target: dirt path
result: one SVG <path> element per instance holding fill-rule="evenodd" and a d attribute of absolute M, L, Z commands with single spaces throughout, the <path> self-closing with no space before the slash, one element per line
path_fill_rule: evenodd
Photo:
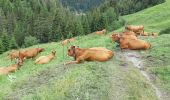
<path fill-rule="evenodd" d="M 148 74 L 145 70 L 145 68 L 142 61 L 140 54 L 138 52 L 129 50 L 127 50 L 123 52 L 123 54 L 126 60 L 132 63 L 133 63 L 133 65 L 139 69 L 141 73 L 147 80 L 151 87 L 154 89 L 158 99 L 161 100 L 169 100 L 165 98 L 167 97 L 163 95 L 165 94 L 153 83 L 153 79 L 152 79 L 151 75 Z"/>

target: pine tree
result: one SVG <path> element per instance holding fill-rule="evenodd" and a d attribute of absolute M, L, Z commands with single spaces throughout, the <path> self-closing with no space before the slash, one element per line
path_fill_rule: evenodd
<path fill-rule="evenodd" d="M 18 47 L 18 45 L 17 45 L 15 37 L 12 35 L 12 39 L 11 37 L 9 48 L 12 49 L 17 49 Z"/>
<path fill-rule="evenodd" d="M 75 24 L 75 34 L 78 35 L 84 35 L 84 32 L 83 27 L 80 21 L 76 21 Z"/>
<path fill-rule="evenodd" d="M 91 32 L 90 29 L 90 25 L 89 21 L 86 16 L 83 16 L 82 19 L 82 23 L 84 31 L 85 34 L 89 34 Z"/>
<path fill-rule="evenodd" d="M 1 39 L 0 41 L 0 54 L 2 54 L 4 50 L 4 49 Z"/>
<path fill-rule="evenodd" d="M 2 44 L 4 48 L 4 52 L 5 51 L 9 50 L 9 38 L 7 34 L 7 31 L 5 30 L 3 30 L 2 37 L 1 36 L 2 42 Z"/>

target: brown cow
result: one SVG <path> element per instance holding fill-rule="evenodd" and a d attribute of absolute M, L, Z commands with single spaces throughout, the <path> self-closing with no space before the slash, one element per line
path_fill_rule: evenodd
<path fill-rule="evenodd" d="M 97 47 L 85 49 L 74 47 L 76 46 L 71 46 L 68 50 L 68 55 L 74 57 L 75 61 L 69 62 L 64 64 L 70 64 L 81 63 L 83 61 L 99 61 L 101 62 L 106 61 L 113 57 L 113 52 L 105 48 L 101 47 Z"/>
<path fill-rule="evenodd" d="M 154 32 L 153 31 L 150 35 L 154 37 L 157 37 L 158 35 L 158 34 Z"/>
<path fill-rule="evenodd" d="M 144 26 L 142 25 L 137 26 L 133 25 L 129 25 L 125 27 L 126 30 L 133 31 L 137 36 L 143 34 L 144 32 Z"/>
<path fill-rule="evenodd" d="M 136 34 L 134 32 L 130 31 L 124 31 L 126 32 L 122 32 L 124 33 L 120 35 L 121 37 L 126 38 L 133 39 L 137 39 Z"/>
<path fill-rule="evenodd" d="M 94 33 L 98 35 L 102 35 L 106 34 L 106 29 L 101 30 L 103 31 L 97 31 Z"/>
<path fill-rule="evenodd" d="M 52 53 L 46 56 L 40 56 L 40 57 L 36 59 L 35 63 L 38 64 L 45 64 L 49 62 L 55 58 L 56 51 L 53 50 Z"/>
<path fill-rule="evenodd" d="M 17 58 L 17 60 L 16 64 L 11 65 L 7 67 L 1 67 L 0 70 L 0 75 L 6 75 L 10 73 L 14 72 L 22 66 L 22 64 L 23 64 L 21 59 Z"/>
<path fill-rule="evenodd" d="M 75 38 L 71 38 L 70 39 L 66 39 L 60 43 L 62 44 L 60 45 L 67 45 L 67 44 L 76 40 Z"/>
<path fill-rule="evenodd" d="M 23 62 L 24 59 L 27 59 L 32 58 L 32 59 L 36 57 L 40 52 L 44 51 L 44 48 L 30 48 L 32 49 L 28 49 L 22 52 L 19 52 L 19 55 Z"/>
<path fill-rule="evenodd" d="M 113 35 L 112 40 L 116 42 L 120 43 L 120 48 L 123 49 L 139 50 L 143 49 L 144 50 L 149 49 L 151 46 L 151 44 L 146 42 L 147 41 L 145 41 L 138 39 L 128 38 L 122 37 L 119 35 L 115 35 L 117 34 Z"/>
<path fill-rule="evenodd" d="M 146 42 L 146 41 L 138 39 L 129 39 L 125 38 L 127 39 L 121 38 L 120 43 L 120 47 L 121 49 L 125 49 L 138 50 L 145 50 L 151 48 L 151 44 Z"/>
<path fill-rule="evenodd" d="M 18 58 L 19 56 L 19 50 L 12 50 L 12 51 L 8 53 L 8 55 L 12 62 L 12 60 Z"/>
<path fill-rule="evenodd" d="M 147 32 L 145 32 L 140 35 L 142 36 L 149 36 L 149 33 Z"/>
<path fill-rule="evenodd" d="M 137 37 L 135 35 L 131 34 L 126 34 L 122 33 L 124 34 L 112 34 L 112 37 L 111 37 L 113 41 L 117 42 L 118 44 L 120 42 L 120 38 L 133 39 L 137 39 Z"/>

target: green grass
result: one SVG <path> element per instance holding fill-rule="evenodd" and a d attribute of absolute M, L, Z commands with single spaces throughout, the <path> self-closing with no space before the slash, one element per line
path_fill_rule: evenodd
<path fill-rule="evenodd" d="M 123 17 L 127 22 L 127 24 L 134 24 L 139 25 L 137 24 L 141 25 L 141 24 L 145 26 L 145 30 L 149 32 L 153 32 L 152 31 L 156 32 L 160 32 L 161 30 L 166 28 L 169 27 L 170 23 L 170 17 L 169 19 L 170 14 L 169 9 L 170 11 L 170 0 L 166 0 L 166 2 L 162 4 L 157 5 L 153 7 L 143 10 L 134 14 L 126 15 L 128 16 L 123 16 Z"/>
<path fill-rule="evenodd" d="M 122 67 L 121 63 L 125 63 L 120 59 L 115 57 L 109 61 L 104 63 L 96 62 L 86 62 L 82 64 L 64 66 L 63 63 L 64 62 L 72 60 L 73 58 L 66 56 L 66 46 L 65 49 L 65 58 L 63 58 L 63 49 L 60 43 L 51 43 L 47 44 L 43 44 L 34 46 L 32 47 L 42 47 L 46 50 L 38 56 L 45 55 L 50 53 L 53 48 L 57 51 L 57 57 L 53 61 L 48 64 L 44 65 L 35 65 L 31 59 L 25 61 L 21 69 L 11 75 L 16 77 L 16 79 L 10 82 L 8 76 L 0 76 L 0 99 L 17 99 L 28 100 L 32 99 L 37 100 L 57 100 L 55 99 L 62 100 L 88 99 L 91 100 L 107 100 L 119 97 L 119 99 L 129 99 L 129 100 L 133 99 L 142 100 L 144 99 L 155 100 L 155 95 L 152 88 L 150 88 L 146 81 L 140 73 L 131 65 L 129 65 L 129 70 L 125 71 L 127 69 Z M 77 37 L 77 40 L 69 45 L 75 45 L 79 46 L 83 48 L 91 47 L 102 46 L 114 51 L 115 46 L 111 39 L 107 36 L 97 36 L 92 34 L 85 36 Z M 9 58 L 7 58 L 7 52 L 0 56 L 1 57 L 0 62 L 2 66 L 6 66 L 11 64 L 15 62 L 10 62 Z M 121 93 L 123 89 L 123 94 Z M 136 87 L 135 89 L 132 87 Z M 125 88 L 121 87 L 124 86 Z"/>
<path fill-rule="evenodd" d="M 170 35 L 168 34 L 164 35 L 161 35 L 156 38 L 147 38 L 147 39 L 152 45 L 152 49 L 148 51 L 144 52 L 142 52 L 142 54 L 145 60 L 145 63 L 147 67 L 148 71 L 157 76 L 157 78 L 156 83 L 159 84 L 160 87 L 162 87 L 170 92 L 170 52 L 170 43 L 169 38 L 170 40 Z M 127 22 L 129 24 L 140 25 L 138 24 L 143 25 L 145 26 L 145 30 L 149 32 L 159 32 L 169 27 L 170 25 L 170 17 L 169 19 L 170 13 L 170 0 L 166 0 L 166 2 L 162 4 L 149 8 L 131 15 L 123 16 L 123 17 Z"/>
<path fill-rule="evenodd" d="M 11 81 L 10 81 L 8 76 L 0 76 L 0 99 L 4 100 L 6 98 L 10 99 L 35 100 L 73 100 L 77 99 L 82 100 L 132 100 L 155 100 L 156 98 L 152 88 L 148 84 L 146 80 L 140 73 L 138 69 L 134 68 L 131 64 L 127 64 L 127 66 L 123 66 L 124 62 L 123 58 L 117 55 L 113 57 L 110 61 L 104 63 L 96 62 L 86 62 L 82 64 L 74 65 L 63 66 L 62 63 L 73 59 L 70 57 L 66 56 L 66 46 L 64 52 L 64 59 L 63 56 L 63 49 L 59 42 L 57 43 L 52 43 L 37 45 L 32 47 L 42 47 L 46 50 L 37 56 L 45 55 L 49 54 L 53 48 L 57 51 L 56 57 L 53 61 L 48 64 L 42 65 L 35 65 L 32 60 L 26 60 L 22 68 L 15 73 L 10 75 L 17 78 Z M 149 71 L 155 74 L 160 80 L 158 84 L 170 91 L 170 80 L 169 76 L 170 66 L 169 67 L 170 61 L 170 43 L 169 41 L 170 35 L 162 35 L 157 38 L 148 38 L 147 40 L 151 42 L 152 46 L 152 50 L 140 52 L 142 53 Z M 170 19 L 168 19 L 170 15 L 170 0 L 167 0 L 167 2 L 144 10 L 133 14 L 121 17 L 126 20 L 128 24 L 141 24 L 145 25 L 146 31 L 151 32 L 159 32 L 164 29 L 170 26 Z M 90 35 L 77 37 L 76 41 L 69 45 L 76 45 L 85 48 L 100 46 L 105 47 L 116 52 L 117 52 L 115 45 L 108 36 L 98 36 L 91 34 Z M 13 63 L 7 57 L 7 52 L 0 56 L 0 65 L 5 66 L 9 65 Z M 123 29 L 122 27 L 119 31 Z"/>

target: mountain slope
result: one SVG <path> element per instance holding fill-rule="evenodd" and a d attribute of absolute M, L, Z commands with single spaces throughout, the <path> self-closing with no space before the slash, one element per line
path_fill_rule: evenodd
<path fill-rule="evenodd" d="M 169 27 L 170 23 L 170 17 L 169 19 L 170 14 L 169 9 L 170 11 L 170 0 L 166 0 L 166 2 L 162 4 L 157 5 L 148 9 L 143 10 L 134 14 L 126 15 L 128 16 L 123 16 L 123 17 L 127 22 L 127 24 L 143 24 L 145 26 L 146 30 L 150 31 L 154 31 L 159 32 L 159 31 L 168 27 Z"/>
<path fill-rule="evenodd" d="M 0 76 L 0 99 L 19 99 L 28 100 L 32 99 L 39 100 L 43 99 L 54 100 L 58 99 L 63 100 L 67 99 L 72 100 L 78 99 L 103 100 L 156 100 L 157 98 L 153 88 L 151 88 L 147 81 L 140 73 L 138 69 L 133 66 L 130 62 L 126 62 L 119 49 L 115 47 L 115 45 L 108 36 L 97 36 L 94 34 L 88 34 L 90 35 L 76 37 L 76 41 L 67 46 L 76 45 L 85 48 L 101 46 L 107 47 L 115 52 L 115 56 L 109 61 L 104 63 L 96 62 L 86 62 L 82 64 L 74 65 L 62 66 L 63 62 L 73 60 L 69 57 L 65 55 L 67 51 L 65 46 L 63 58 L 63 48 L 59 42 L 37 45 L 32 47 L 42 47 L 46 50 L 39 55 L 46 55 L 50 53 L 52 49 L 57 49 L 57 56 L 51 63 L 44 65 L 35 65 L 32 60 L 26 60 L 20 70 L 19 69 L 16 73 L 10 74 L 10 77 L 6 76 Z M 167 66 L 170 64 L 168 61 L 170 58 L 169 48 L 170 43 L 168 40 L 170 37 L 170 35 L 163 35 L 156 38 L 144 38 L 152 43 L 152 49 L 147 51 L 140 51 L 146 63 L 147 69 L 148 71 L 153 73 L 163 82 L 167 82 L 163 84 L 162 83 L 158 86 L 166 88 L 170 87 L 169 82 L 169 72 L 170 68 Z M 137 13 L 129 15 L 122 17 L 130 24 L 144 24 L 147 31 L 154 31 L 158 32 L 166 27 L 170 25 L 169 21 L 168 17 L 170 12 L 166 12 L 165 9 L 170 9 L 170 0 L 164 3 L 148 9 L 146 9 Z M 7 52 L 0 56 L 0 62 L 1 66 L 6 66 L 12 64 L 7 56 Z M 158 11 L 162 14 L 158 16 Z M 149 55 L 152 57 L 148 59 Z"/>

